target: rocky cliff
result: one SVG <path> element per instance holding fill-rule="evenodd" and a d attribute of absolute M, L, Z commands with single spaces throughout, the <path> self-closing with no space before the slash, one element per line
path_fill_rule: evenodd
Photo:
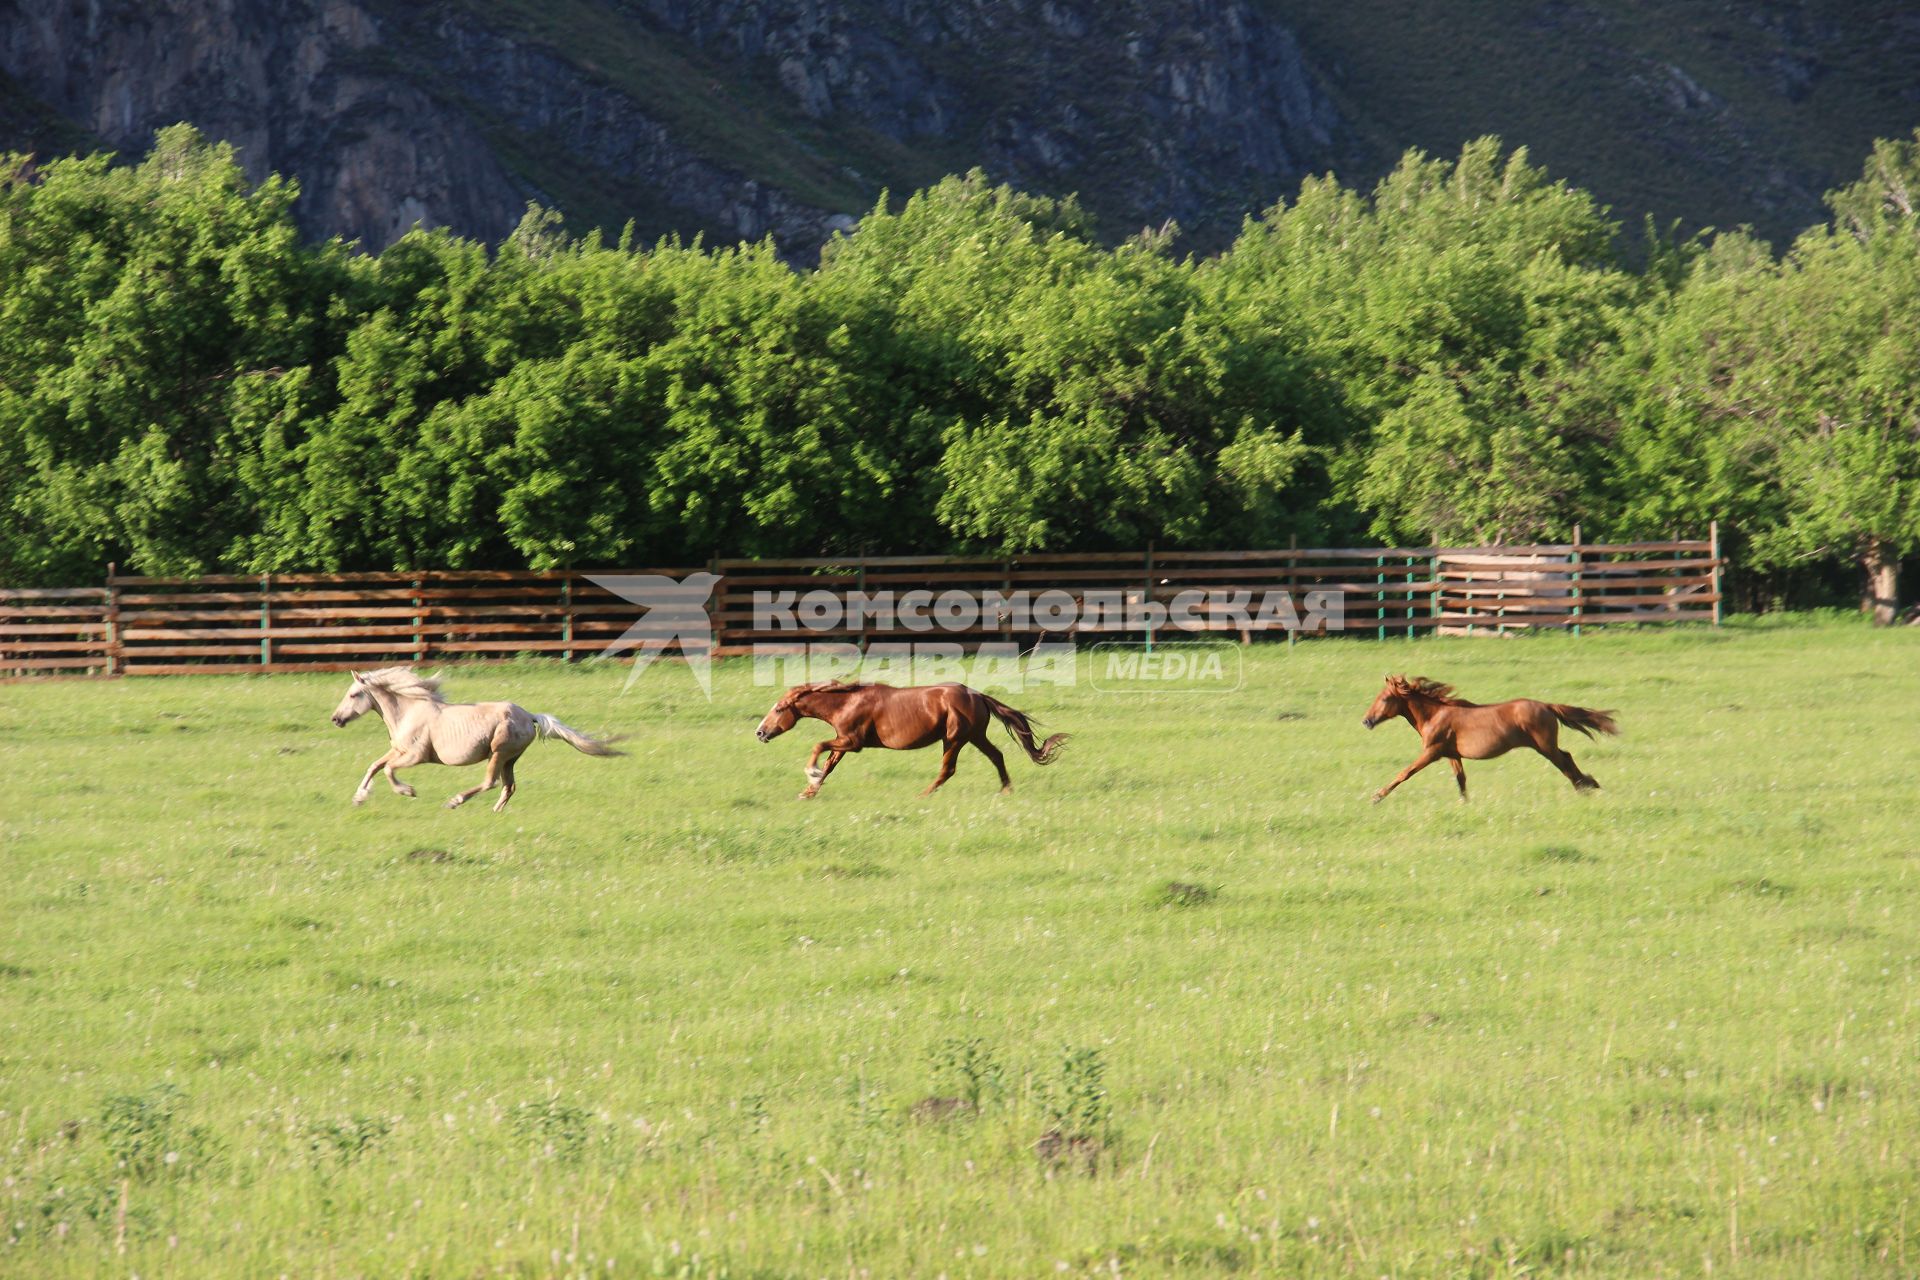
<path fill-rule="evenodd" d="M 1641 211 L 1701 223 L 1751 222 L 1780 239 L 1820 216 L 1819 193 L 1855 172 L 1873 137 L 1907 133 L 1920 118 L 1920 16 L 1904 6 L 1854 6 L 1838 0 L 1588 0 L 1473 6 L 1381 0 L 151 0 L 0 0 L 0 146 L 53 152 L 103 145 L 138 154 L 159 127 L 185 119 L 238 145 L 251 172 L 297 176 L 306 227 L 380 247 L 418 221 L 497 240 L 533 199 L 563 209 L 573 226 L 775 240 L 800 260 L 889 189 L 900 193 L 972 167 L 1039 193 L 1077 192 L 1112 238 L 1173 219 L 1202 250 L 1225 242 L 1244 215 L 1290 193 L 1304 174 L 1332 169 L 1359 183 L 1383 173 L 1408 145 L 1447 153 L 1477 134 L 1498 133 L 1636 221 Z"/>
<path fill-rule="evenodd" d="M 753 240 L 771 233 L 787 252 L 804 257 L 879 196 L 974 164 L 1039 191 L 1078 190 L 1121 233 L 1166 220 L 1226 227 L 1335 155 L 1339 120 L 1291 34 L 1244 3 L 1077 0 L 748 0 L 532 5 L 382 3 L 378 0 L 0 0 L 0 72 L 18 104 L 8 143 L 46 145 L 47 121 L 59 117 L 107 146 L 137 154 L 158 127 L 184 119 L 237 145 L 251 173 L 288 172 L 301 181 L 305 225 L 381 247 L 417 221 L 498 239 L 536 199 L 616 228 L 632 218 L 643 238 L 674 231 Z"/>

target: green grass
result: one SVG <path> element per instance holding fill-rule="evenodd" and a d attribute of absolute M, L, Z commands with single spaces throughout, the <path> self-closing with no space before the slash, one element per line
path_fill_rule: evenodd
<path fill-rule="evenodd" d="M 977 757 L 935 798 L 917 796 L 936 763 L 929 752 L 851 756 L 810 804 L 795 800 L 811 725 L 766 747 L 749 735 L 772 695 L 728 664 L 708 704 L 683 669 L 654 669 L 622 696 L 620 670 L 526 666 L 457 671 L 454 697 L 508 697 L 587 729 L 632 732 L 631 757 L 604 761 L 536 744 L 509 812 L 437 807 L 474 770 L 414 769 L 422 799 L 348 797 L 384 741 L 376 725 L 328 726 L 341 677 L 207 678 L 0 687 L 0 1275 L 1155 1275 L 1912 1275 L 1920 1265 L 1919 1125 L 1920 837 L 1913 824 L 1920 635 L 1804 621 L 1704 632 L 1256 647 L 1237 692 L 1154 696 L 1043 688 L 1014 700 L 1077 739 L 1052 768 L 1013 761 L 1015 793 L 1001 798 Z M 1532 754 L 1470 765 L 1470 806 L 1441 767 L 1366 803 L 1415 752 L 1406 726 L 1358 724 L 1388 668 L 1448 678 L 1472 698 L 1531 695 L 1618 709 L 1625 737 L 1573 747 L 1606 790 L 1583 797 Z"/>

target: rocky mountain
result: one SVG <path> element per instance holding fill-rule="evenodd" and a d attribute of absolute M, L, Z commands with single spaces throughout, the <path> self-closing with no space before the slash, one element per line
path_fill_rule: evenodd
<path fill-rule="evenodd" d="M 0 147 L 57 152 L 102 145 L 137 155 L 159 127 L 184 119 L 236 145 L 255 176 L 278 170 L 301 180 L 305 226 L 379 248 L 418 221 L 497 240 L 533 199 L 563 209 L 572 225 L 735 239 L 769 236 L 800 260 L 880 198 L 974 166 L 1035 192 L 1077 192 L 1112 237 L 1175 220 L 1200 249 L 1224 242 L 1244 216 L 1293 191 L 1303 175 L 1331 169 L 1356 182 L 1378 175 L 1410 144 L 1444 152 L 1481 133 L 1497 132 L 1633 217 L 1644 209 L 1697 222 L 1751 222 L 1782 236 L 1817 217 L 1819 192 L 1850 174 L 1875 134 L 1905 133 L 1920 117 L 1920 16 L 1899 6 L 1674 0 L 1660 24 L 1629 0 L 1495 0 L 1474 6 L 1373 0 L 341 0 L 0 0 Z"/>

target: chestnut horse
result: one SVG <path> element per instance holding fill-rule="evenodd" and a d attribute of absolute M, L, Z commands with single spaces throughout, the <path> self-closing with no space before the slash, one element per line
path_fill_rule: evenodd
<path fill-rule="evenodd" d="M 765 744 L 808 717 L 825 721 L 834 728 L 834 737 L 817 743 L 804 770 L 810 782 L 799 798 L 812 799 L 844 754 L 872 747 L 911 751 L 942 741 L 944 748 L 938 775 L 921 795 L 931 794 L 952 776 L 960 749 L 969 742 L 987 756 L 999 773 L 1003 794 L 1012 788 L 1002 753 L 987 738 L 991 721 L 997 717 L 1037 765 L 1051 764 L 1070 736 L 1059 732 L 1036 745 L 1033 722 L 1025 714 L 971 688 L 957 683 L 910 687 L 825 681 L 791 687 L 779 698 L 757 728 L 755 736 Z M 824 767 L 817 766 L 821 752 L 829 753 Z"/>
<path fill-rule="evenodd" d="M 1372 797 L 1376 804 L 1418 771 L 1443 758 L 1451 764 L 1462 801 L 1468 796 L 1462 759 L 1491 759 L 1517 747 L 1530 747 L 1544 756 L 1569 779 L 1576 790 L 1598 790 L 1600 783 L 1580 771 L 1571 755 L 1557 745 L 1558 726 L 1563 724 L 1591 737 L 1593 729 L 1609 735 L 1620 732 L 1608 712 L 1523 698 L 1484 706 L 1453 697 L 1451 686 L 1421 677 L 1388 676 L 1385 686 L 1362 721 L 1367 729 L 1394 717 L 1405 717 L 1422 737 L 1423 750 L 1413 763 Z"/>

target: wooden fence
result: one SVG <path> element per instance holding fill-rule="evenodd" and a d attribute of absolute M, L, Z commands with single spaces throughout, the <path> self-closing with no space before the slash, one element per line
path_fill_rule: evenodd
<path fill-rule="evenodd" d="M 1019 592 L 1168 603 L 1183 592 L 1212 588 L 1217 594 L 1199 616 L 1202 627 L 1246 641 L 1279 628 L 1277 621 L 1249 621 L 1221 603 L 1246 592 L 1255 602 L 1270 591 L 1334 593 L 1343 606 L 1345 633 L 1380 637 L 1688 621 L 1719 622 L 1721 561 L 1716 530 L 1707 540 L 1453 548 L 1378 548 L 1046 554 L 1012 557 L 885 557 L 715 561 L 708 565 L 597 571 L 439 571 L 408 573 L 220 575 L 189 579 L 110 575 L 102 588 L 0 590 L 0 678 L 317 670 L 540 654 L 571 660 L 594 656 L 636 624 L 646 637 L 645 611 L 591 580 L 604 574 L 720 575 L 708 610 L 714 621 L 713 652 L 723 655 L 754 644 L 822 640 L 1015 640 L 1032 643 L 1038 630 L 989 607 L 965 631 L 886 631 L 867 621 L 806 633 L 755 628 L 755 592 L 963 592 L 978 602 Z M 1111 638 L 1130 633 L 1130 624 L 1112 617 L 1077 624 L 1073 638 Z"/>

